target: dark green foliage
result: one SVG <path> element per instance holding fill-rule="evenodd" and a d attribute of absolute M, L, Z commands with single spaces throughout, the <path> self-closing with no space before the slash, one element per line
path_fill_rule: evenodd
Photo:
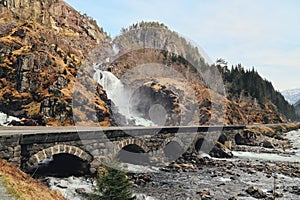
<path fill-rule="evenodd" d="M 298 101 L 294 104 L 294 105 L 297 116 L 298 121 L 300 118 L 300 100 Z"/>
<path fill-rule="evenodd" d="M 55 97 L 60 98 L 61 96 L 61 91 L 57 89 L 55 89 L 51 92 L 53 93 Z"/>
<path fill-rule="evenodd" d="M 105 166 L 105 172 L 102 173 L 98 175 L 96 182 L 97 182 L 97 188 L 96 190 L 97 194 L 93 194 L 91 195 L 91 199 L 96 200 L 134 200 L 138 199 L 134 196 L 133 196 L 130 190 L 130 185 L 129 181 L 126 177 L 126 173 L 114 167 L 111 167 Z"/>
<path fill-rule="evenodd" d="M 46 39 L 42 37 L 38 39 L 40 40 L 39 41 L 43 43 L 47 40 Z"/>
<path fill-rule="evenodd" d="M 158 28 L 168 29 L 168 27 L 162 23 L 156 22 L 148 22 L 142 21 L 138 23 L 136 23 L 132 25 L 128 28 L 123 28 L 121 29 L 121 33 L 125 33 L 129 31 L 131 31 L 135 29 L 143 28 L 147 27 Z"/>
<path fill-rule="evenodd" d="M 229 98 L 238 98 L 241 94 L 246 96 L 250 96 L 257 99 L 259 104 L 263 104 L 270 100 L 277 107 L 279 112 L 285 115 L 289 119 L 295 119 L 296 117 L 295 108 L 286 101 L 281 93 L 275 90 L 271 82 L 262 78 L 254 68 L 250 70 L 245 70 L 240 64 L 236 66 L 233 66 L 230 71 L 226 66 L 217 65 L 218 68 L 222 75 L 224 83 L 225 83 Z"/>

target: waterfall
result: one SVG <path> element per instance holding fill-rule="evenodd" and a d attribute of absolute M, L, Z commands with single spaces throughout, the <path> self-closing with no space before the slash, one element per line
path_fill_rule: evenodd
<path fill-rule="evenodd" d="M 126 89 L 124 85 L 115 75 L 108 71 L 104 71 L 100 69 L 96 66 L 94 66 L 95 71 L 93 78 L 96 81 L 103 87 L 107 94 L 108 98 L 112 100 L 112 101 L 118 109 L 119 113 L 125 116 L 126 118 L 134 121 L 136 126 L 137 125 L 148 126 L 153 126 L 154 124 L 152 121 L 145 119 L 141 117 L 136 113 L 131 112 L 129 100 L 130 100 L 131 91 L 128 89 Z"/>
<path fill-rule="evenodd" d="M 0 112 L 0 125 L 5 126 L 6 126 L 11 122 L 14 120 L 17 121 L 21 121 L 20 119 L 12 116 L 8 116 L 7 114 Z"/>

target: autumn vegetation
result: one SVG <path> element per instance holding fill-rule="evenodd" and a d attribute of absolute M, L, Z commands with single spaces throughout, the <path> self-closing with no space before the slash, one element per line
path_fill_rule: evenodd
<path fill-rule="evenodd" d="M 39 180 L 34 179 L 27 174 L 21 171 L 21 170 L 9 163 L 0 159 L 0 178 L 2 179 L 3 185 L 7 188 L 8 192 L 14 196 L 16 198 L 22 200 L 39 200 L 43 199 L 52 200 L 66 200 L 59 191 L 52 191 Z"/>

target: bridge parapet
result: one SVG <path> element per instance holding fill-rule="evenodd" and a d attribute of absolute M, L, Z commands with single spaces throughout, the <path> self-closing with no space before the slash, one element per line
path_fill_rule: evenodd
<path fill-rule="evenodd" d="M 20 166 L 21 162 L 21 148 L 20 141 L 21 135 L 6 135 L 0 137 L 0 157 L 18 166 Z"/>
<path fill-rule="evenodd" d="M 12 133 L 8 130 L 0 130 L 0 157 L 13 163 L 25 171 L 47 158 L 49 158 L 54 155 L 64 153 L 74 155 L 89 162 L 93 173 L 102 162 L 115 157 L 122 149 L 129 145 L 135 145 L 151 156 L 153 161 L 161 158 L 154 158 L 162 155 L 167 144 L 172 142 L 186 151 L 184 145 L 189 144 L 189 148 L 194 149 L 195 145 L 199 138 L 203 138 L 210 134 L 212 135 L 220 129 L 220 127 L 159 127 L 149 128 L 137 127 L 121 129 L 117 127 L 115 128 L 78 130 L 75 128 L 63 130 L 53 128 L 48 131 L 45 127 L 40 130 L 35 129 L 31 132 L 24 129 L 24 133 L 20 132 Z M 245 127 L 225 127 L 225 132 L 238 132 Z M 191 137 L 186 137 L 187 133 Z"/>

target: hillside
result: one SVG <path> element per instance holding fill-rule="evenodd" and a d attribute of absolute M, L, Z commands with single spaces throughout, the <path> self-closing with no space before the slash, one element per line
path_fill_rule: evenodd
<path fill-rule="evenodd" d="M 183 101 L 178 106 L 189 112 L 187 108 L 191 111 L 192 105 L 198 104 L 197 114 L 193 115 L 194 123 L 199 124 L 217 123 L 232 124 L 277 123 L 285 122 L 289 119 L 295 119 L 295 112 L 293 107 L 286 102 L 282 95 L 273 88 L 272 83 L 263 79 L 255 70 L 246 70 L 240 65 L 233 67 L 230 71 L 228 67 L 220 62 L 212 65 L 208 65 L 200 54 L 197 48 L 176 33 L 168 29 L 165 25 L 154 22 L 143 22 L 133 25 L 128 28 L 121 29 L 123 34 L 115 39 L 114 43 L 119 47 L 120 57 L 113 58 L 112 65 L 106 67 L 125 82 L 130 87 L 140 87 L 141 82 L 151 81 L 165 87 L 171 92 L 178 91 L 175 95 Z M 185 81 L 185 89 L 178 87 Z M 169 78 L 172 77 L 172 82 L 170 79 L 166 84 L 165 77 Z M 194 102 L 187 103 L 186 99 L 193 99 Z M 176 89 L 170 87 L 168 83 L 172 83 Z M 176 114 L 176 109 L 168 113 Z M 165 66 L 160 68 L 154 65 Z M 219 84 L 224 86 L 215 86 Z M 215 104 L 215 108 L 211 107 Z M 144 104 L 144 102 L 138 104 Z"/>
<path fill-rule="evenodd" d="M 38 180 L 36 180 L 32 178 L 11 164 L 7 163 L 7 162 L 0 159 L 0 178 L 7 189 L 13 196 L 19 199 L 21 199 L 28 200 L 26 199 L 37 200 L 43 199 L 52 200 L 65 200 L 65 199 L 59 191 L 52 191 L 44 185 Z"/>
<path fill-rule="evenodd" d="M 234 66 L 230 69 L 226 66 L 221 67 L 218 63 L 217 66 L 222 73 L 224 82 L 228 93 L 227 97 L 233 101 L 239 104 L 243 112 L 247 117 L 249 122 L 257 123 L 267 123 L 278 122 L 276 123 L 285 122 L 287 118 L 293 120 L 297 118 L 294 107 L 287 102 L 280 92 L 276 91 L 270 81 L 263 79 L 252 67 L 252 70 L 247 70 L 241 65 Z"/>
<path fill-rule="evenodd" d="M 29 1 L 14 0 L 12 1 L 7 1 L 7 6 L 0 5 L 0 56 L 0 110 L 8 114 L 26 120 L 25 125 L 74 125 L 73 116 L 72 103 L 76 103 L 76 101 L 88 101 L 78 112 L 82 118 L 90 118 L 85 115 L 86 110 L 96 110 L 102 124 L 107 126 L 111 124 L 111 113 L 108 100 L 103 90 L 100 86 L 96 89 L 98 94 L 94 99 L 94 89 L 86 89 L 82 90 L 86 99 L 76 99 L 72 102 L 72 96 L 78 70 L 84 63 L 84 58 L 89 52 L 89 50 L 99 44 L 108 45 L 108 38 L 98 26 L 95 21 L 85 15 L 82 15 L 63 1 L 52 0 L 48 1 L 37 0 Z M 90 85 L 93 81 L 91 77 L 84 81 Z M 76 87 L 84 87 L 84 86 L 77 81 Z"/>
<path fill-rule="evenodd" d="M 92 75 L 95 71 L 92 66 L 93 63 L 103 64 L 103 68 L 110 71 L 124 82 L 125 86 L 135 91 L 131 99 L 132 110 L 147 119 L 151 118 L 149 110 L 162 102 L 164 109 L 160 114 L 166 113 L 166 125 L 218 124 L 277 123 L 284 122 L 294 118 L 295 114 L 293 109 L 273 87 L 271 83 L 262 79 L 257 73 L 244 71 L 241 66 L 228 70 L 227 66 L 208 65 L 196 46 L 163 24 L 155 22 L 141 22 L 121 30 L 122 34 L 112 41 L 101 28 L 99 28 L 95 21 L 86 15 L 82 15 L 63 1 L 49 0 L 51 1 L 34 0 L 27 2 L 19 0 L 8 1 L 7 6 L 0 5 L 0 111 L 24 120 L 19 123 L 14 121 L 13 125 L 50 125 L 57 126 L 78 125 L 99 124 L 103 126 L 116 125 L 117 114 L 112 112 L 114 104 L 107 96 L 103 88 L 93 80 Z M 252 87 L 251 83 L 257 81 L 261 87 Z M 144 95 L 150 95 L 148 99 Z"/>

